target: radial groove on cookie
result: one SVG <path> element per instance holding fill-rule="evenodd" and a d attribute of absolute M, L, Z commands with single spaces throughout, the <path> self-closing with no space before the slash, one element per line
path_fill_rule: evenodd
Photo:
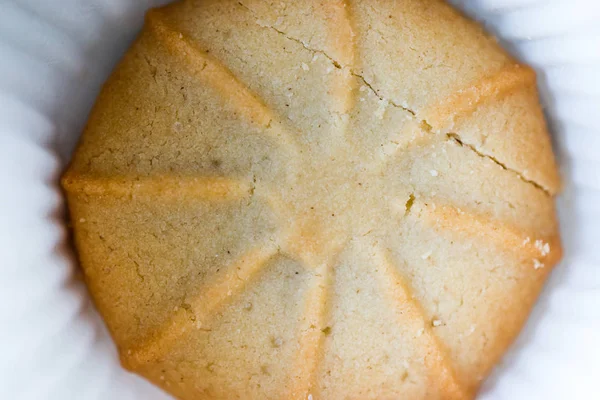
<path fill-rule="evenodd" d="M 349 114 L 357 98 L 355 93 L 356 80 L 353 71 L 355 60 L 354 36 L 349 13 L 351 9 L 345 0 L 335 0 L 318 4 L 332 18 L 328 18 L 327 41 L 325 48 L 317 48 L 301 37 L 296 37 L 260 19 L 260 15 L 247 5 L 240 1 L 239 4 L 252 14 L 258 25 L 265 29 L 269 29 L 300 45 L 315 56 L 321 55 L 328 59 L 340 73 L 332 80 L 331 89 L 328 93 L 334 99 L 331 110 L 335 120 L 335 127 L 334 135 L 342 137 L 348 129 L 349 121 Z"/>
<path fill-rule="evenodd" d="M 137 346 L 121 353 L 124 366 L 132 370 L 139 366 L 156 360 L 169 351 L 172 346 L 186 334 L 189 330 L 202 328 L 202 326 L 221 305 L 243 291 L 247 283 L 261 271 L 278 252 L 277 246 L 268 245 L 251 250 L 230 265 L 227 271 L 213 281 L 207 283 L 199 289 L 198 294 L 190 303 L 188 307 L 180 307 L 174 313 L 173 317 L 158 331 Z"/>
<path fill-rule="evenodd" d="M 251 187 L 243 182 L 227 178 L 217 177 L 177 177 L 161 176 L 139 177 L 119 177 L 115 178 L 105 177 L 94 177 L 82 175 L 68 174 L 62 180 L 62 185 L 66 192 L 74 194 L 80 193 L 91 196 L 104 196 L 127 197 L 131 198 L 140 196 L 166 199 L 174 201 L 200 199 L 214 201 L 239 199 L 250 195 Z"/>
<path fill-rule="evenodd" d="M 483 237 L 501 248 L 512 249 L 516 252 L 524 253 L 546 266 L 551 267 L 561 258 L 562 250 L 560 243 L 560 239 L 556 236 L 548 238 L 544 237 L 538 237 L 534 234 L 526 232 L 514 226 L 489 218 L 465 211 L 453 206 L 444 205 L 438 206 L 428 206 L 422 201 L 412 207 L 419 208 L 419 215 L 429 224 L 435 228 L 451 232 L 458 232 L 463 235 L 474 237 Z"/>
<path fill-rule="evenodd" d="M 322 343 L 327 331 L 326 323 L 327 305 L 328 297 L 330 292 L 332 264 L 327 263 L 315 268 L 315 280 L 314 285 L 308 293 L 306 299 L 304 313 L 304 319 L 301 324 L 300 329 L 299 348 L 295 357 L 295 363 L 293 381 L 288 399 L 305 400 L 314 393 L 317 366 L 322 357 Z"/>
<path fill-rule="evenodd" d="M 249 88 L 245 85 L 222 63 L 197 47 L 193 41 L 182 33 L 168 26 L 161 15 L 160 11 L 154 10 L 148 13 L 146 18 L 148 26 L 158 40 L 162 41 L 171 54 L 185 63 L 193 73 L 197 77 L 204 83 L 218 90 L 224 99 L 237 108 L 243 116 L 252 122 L 264 128 L 266 133 L 283 143 L 286 147 L 295 148 L 297 143 L 294 137 L 282 124 L 260 98 L 251 92 Z"/>
<path fill-rule="evenodd" d="M 353 36 L 352 22 L 350 12 L 350 8 L 346 0 L 341 0 L 337 2 L 332 2 L 331 7 L 335 8 L 335 14 L 339 17 L 331 20 L 328 38 L 334 45 L 340 55 L 340 62 L 333 60 L 335 66 L 342 69 L 342 79 L 336 80 L 333 89 L 334 96 L 338 99 L 334 112 L 338 113 L 340 117 L 340 128 L 341 136 L 345 134 L 348 129 L 349 121 L 349 113 L 357 100 L 358 96 L 356 89 L 356 80 L 352 73 L 355 66 L 356 51 Z"/>
<path fill-rule="evenodd" d="M 451 129 L 454 122 L 455 117 L 469 113 L 476 109 L 478 105 L 484 102 L 507 94 L 514 90 L 535 82 L 536 78 L 535 71 L 528 66 L 517 64 L 511 64 L 501 69 L 494 74 L 483 78 L 469 86 L 459 90 L 436 104 L 428 107 L 418 115 L 436 132 L 443 132 L 447 129 Z"/>
<path fill-rule="evenodd" d="M 458 380 L 447 351 L 439 338 L 433 331 L 431 324 L 421 306 L 412 294 L 409 284 L 403 278 L 385 250 L 376 243 L 373 247 L 374 252 L 373 257 L 379 271 L 378 275 L 380 288 L 390 299 L 392 304 L 403 307 L 399 312 L 403 318 L 410 318 L 423 322 L 422 334 L 429 345 L 425 350 L 424 361 L 435 376 L 433 380 L 445 389 L 449 399 L 469 399 L 471 394 L 466 392 L 463 386 Z M 389 287 L 395 283 L 400 290 L 392 291 Z"/>

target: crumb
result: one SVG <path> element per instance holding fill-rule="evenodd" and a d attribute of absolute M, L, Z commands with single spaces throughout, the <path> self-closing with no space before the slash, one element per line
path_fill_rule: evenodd
<path fill-rule="evenodd" d="M 544 268 L 544 264 L 539 261 L 538 259 L 534 259 L 533 262 L 534 269 L 537 270 L 543 268 Z"/>
<path fill-rule="evenodd" d="M 542 255 L 545 256 L 550 253 L 550 248 L 549 243 L 545 243 L 542 249 Z"/>
<path fill-rule="evenodd" d="M 433 251 L 429 251 L 421 255 L 421 258 L 424 260 L 428 259 L 431 256 L 432 252 Z"/>
<path fill-rule="evenodd" d="M 79 221 L 81 223 L 85 223 L 86 221 L 86 219 L 84 218 L 80 218 Z"/>
<path fill-rule="evenodd" d="M 431 176 L 435 177 L 439 175 L 438 171 L 436 170 L 430 170 L 430 172 Z"/>
<path fill-rule="evenodd" d="M 301 65 L 302 69 L 305 71 L 309 71 L 310 69 L 310 68 L 307 64 L 303 62 Z"/>
<path fill-rule="evenodd" d="M 550 247 L 548 243 L 545 243 L 541 240 L 536 240 L 534 244 L 535 248 L 539 251 L 542 256 L 546 256 L 550 251 Z"/>
<path fill-rule="evenodd" d="M 442 321 L 440 320 L 436 319 L 432 321 L 432 325 L 435 327 L 441 326 L 442 325 Z"/>
<path fill-rule="evenodd" d="M 522 245 L 525 245 L 529 243 L 530 241 L 530 237 L 528 237 L 523 241 Z"/>

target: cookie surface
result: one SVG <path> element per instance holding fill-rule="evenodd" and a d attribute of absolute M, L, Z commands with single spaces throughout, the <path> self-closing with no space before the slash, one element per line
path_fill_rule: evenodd
<path fill-rule="evenodd" d="M 520 330 L 547 275 L 561 254 L 553 199 L 560 185 L 536 90 L 534 72 L 511 59 L 480 28 L 437 1 L 183 1 L 149 13 L 144 30 L 103 89 L 63 183 L 67 193 L 77 248 L 91 293 L 119 347 L 124 365 L 183 399 L 396 399 L 468 399 Z"/>

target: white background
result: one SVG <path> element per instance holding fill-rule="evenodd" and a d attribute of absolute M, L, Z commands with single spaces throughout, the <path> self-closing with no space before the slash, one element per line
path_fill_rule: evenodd
<path fill-rule="evenodd" d="M 56 183 L 86 120 L 87 114 L 103 81 L 141 25 L 143 12 L 154 0 L 0 0 L 0 399 L 94 400 L 99 399 L 169 399 L 144 381 L 120 369 L 113 344 L 80 283 L 63 224 L 64 204 Z M 537 69 L 540 87 L 566 186 L 558 204 L 567 256 L 553 274 L 527 326 L 516 345 L 482 389 L 482 400 L 599 399 L 600 359 L 600 55 L 600 2 L 593 0 L 489 0 L 453 1 L 481 21 L 517 56 Z"/>

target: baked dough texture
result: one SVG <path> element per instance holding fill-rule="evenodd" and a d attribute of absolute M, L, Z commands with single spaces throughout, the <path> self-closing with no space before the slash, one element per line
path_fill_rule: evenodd
<path fill-rule="evenodd" d="M 149 12 L 143 31 L 102 91 L 63 183 L 67 194 L 77 249 L 90 291 L 117 344 L 124 365 L 182 399 L 472 399 L 481 382 L 520 330 L 549 271 L 562 255 L 553 201 L 560 183 L 536 90 L 534 71 L 512 59 L 477 26 L 440 1 L 341 0 L 265 1 L 198 0 L 181 2 Z"/>

